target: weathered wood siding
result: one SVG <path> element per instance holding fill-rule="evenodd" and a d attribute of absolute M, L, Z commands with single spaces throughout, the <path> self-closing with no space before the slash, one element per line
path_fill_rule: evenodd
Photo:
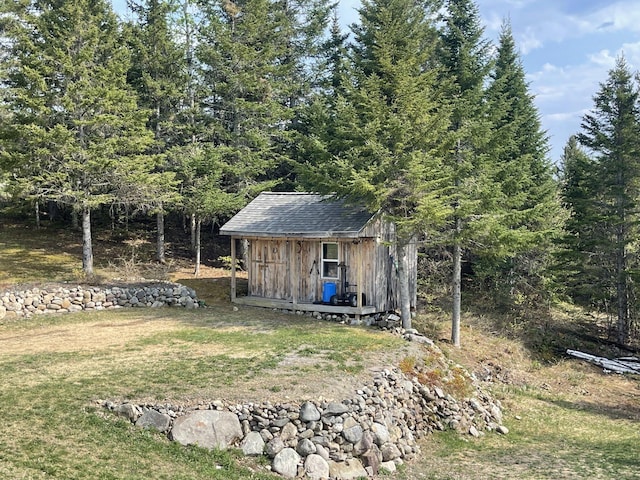
<path fill-rule="evenodd" d="M 368 236 L 355 239 L 333 238 L 320 239 L 274 238 L 249 238 L 249 251 L 248 294 L 252 296 L 291 301 L 297 303 L 314 303 L 322 300 L 323 284 L 328 281 L 337 282 L 338 294 L 343 294 L 341 279 L 335 280 L 322 278 L 322 242 L 333 242 L 339 244 L 339 261 L 347 266 L 346 279 L 351 287 L 348 291 L 357 292 L 358 277 L 362 282 L 360 288 L 366 297 L 366 305 L 372 305 L 380 312 L 393 310 L 398 307 L 399 292 L 397 278 L 395 249 L 393 242 L 395 233 L 393 225 L 382 221 L 378 217 L 368 225 L 364 233 Z M 415 307 L 417 286 L 416 281 L 417 266 L 416 245 L 412 244 L 409 248 L 410 263 L 409 267 L 412 307 Z"/>
<path fill-rule="evenodd" d="M 250 241 L 249 248 L 249 294 L 266 298 L 287 299 L 291 297 L 291 286 L 288 274 L 288 265 L 287 242 L 284 240 L 269 240 L 255 239 Z"/>

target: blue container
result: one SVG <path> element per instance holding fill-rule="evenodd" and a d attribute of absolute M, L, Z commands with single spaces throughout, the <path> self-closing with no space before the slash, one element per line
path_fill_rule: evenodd
<path fill-rule="evenodd" d="M 322 298 L 322 302 L 325 303 L 329 303 L 332 296 L 336 295 L 337 289 L 337 284 L 334 282 L 324 282 L 323 287 Z"/>

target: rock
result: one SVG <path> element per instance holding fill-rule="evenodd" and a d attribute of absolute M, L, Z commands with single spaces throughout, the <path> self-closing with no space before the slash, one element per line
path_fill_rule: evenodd
<path fill-rule="evenodd" d="M 380 463 L 379 467 L 380 471 L 383 471 L 390 474 L 394 473 L 397 470 L 395 462 L 391 461 L 387 461 L 389 462 L 384 462 Z"/>
<path fill-rule="evenodd" d="M 304 466 L 304 470 L 307 478 L 311 480 L 325 480 L 329 478 L 329 473 L 330 471 L 328 462 L 321 456 L 316 454 L 311 454 L 305 459 Z"/>
<path fill-rule="evenodd" d="M 316 405 L 310 402 L 306 402 L 302 404 L 300 409 L 299 416 L 301 421 L 306 422 L 316 421 L 320 420 L 321 416 L 319 411 L 316 406 Z"/>
<path fill-rule="evenodd" d="M 281 451 L 285 448 L 285 444 L 280 437 L 275 437 L 267 443 L 266 448 L 266 453 L 269 457 L 273 458 Z"/>
<path fill-rule="evenodd" d="M 290 422 L 290 419 L 288 418 L 279 418 L 274 420 L 270 423 L 274 426 L 281 428 L 283 427 Z"/>
<path fill-rule="evenodd" d="M 380 423 L 374 422 L 371 428 L 371 432 L 373 433 L 374 437 L 374 441 L 376 445 L 380 446 L 388 442 L 389 442 L 390 437 L 388 429 Z"/>
<path fill-rule="evenodd" d="M 296 451 L 291 448 L 284 448 L 273 459 L 272 467 L 274 471 L 286 478 L 293 478 L 297 477 L 298 465 L 301 459 L 300 455 Z"/>
<path fill-rule="evenodd" d="M 368 474 L 360 461 L 352 458 L 353 459 L 347 459 L 343 462 L 336 462 L 331 460 L 328 462 L 329 466 L 329 477 L 344 480 L 349 480 L 358 479 L 362 477 L 368 478 Z"/>
<path fill-rule="evenodd" d="M 327 406 L 322 413 L 322 416 L 339 416 L 349 411 L 349 408 L 345 404 L 336 402 L 330 402 Z"/>
<path fill-rule="evenodd" d="M 136 426 L 143 428 L 148 428 L 155 429 L 162 433 L 166 432 L 169 430 L 171 423 L 171 416 L 164 414 L 152 409 L 145 412 L 141 415 L 135 423 Z"/>
<path fill-rule="evenodd" d="M 314 443 L 307 439 L 303 439 L 298 442 L 296 449 L 297 453 L 298 453 L 303 457 L 316 453 L 316 447 Z"/>
<path fill-rule="evenodd" d="M 7 311 L 7 310 L 4 306 L 0 305 L 0 320 L 5 318 Z"/>
<path fill-rule="evenodd" d="M 298 431 L 296 427 L 293 423 L 289 422 L 287 422 L 287 423 L 282 429 L 280 436 L 283 442 L 287 443 L 288 441 L 296 438 L 298 434 Z"/>
<path fill-rule="evenodd" d="M 315 444 L 316 450 L 315 454 L 320 455 L 324 460 L 328 461 L 330 457 L 329 453 L 325 447 L 322 445 L 317 443 Z"/>
<path fill-rule="evenodd" d="M 490 412 L 496 423 L 501 424 L 502 422 L 502 413 L 500 409 L 497 405 L 492 405 L 490 409 Z"/>
<path fill-rule="evenodd" d="M 468 433 L 474 437 L 479 437 L 480 435 L 480 434 L 476 427 L 472 425 L 471 427 L 470 425 L 469 431 Z"/>
<path fill-rule="evenodd" d="M 382 455 L 383 462 L 394 460 L 401 457 L 401 453 L 398 447 L 394 443 L 388 442 L 383 445 L 380 448 Z"/>
<path fill-rule="evenodd" d="M 502 425 L 499 425 L 496 429 L 497 433 L 505 435 L 509 433 L 509 432 L 508 428 Z"/>
<path fill-rule="evenodd" d="M 228 412 L 208 410 L 198 410 L 177 418 L 174 423 L 171 433 L 171 438 L 176 441 L 184 445 L 189 445 L 194 444 L 204 448 L 214 449 L 215 448 L 223 450 L 227 448 L 242 437 L 242 429 L 238 418 L 235 414 Z"/>
<path fill-rule="evenodd" d="M 358 442 L 362 439 L 363 435 L 363 428 L 358 424 L 351 427 L 347 428 L 343 430 L 342 434 L 345 440 L 352 444 L 354 444 Z"/>
<path fill-rule="evenodd" d="M 140 415 L 140 412 L 137 406 L 129 403 L 125 403 L 116 407 L 114 410 L 117 413 L 129 419 L 133 423 L 135 423 Z"/>
<path fill-rule="evenodd" d="M 240 446 L 245 456 L 259 456 L 263 454 L 265 447 L 265 443 L 262 437 L 259 432 L 249 432 L 243 440 Z"/>

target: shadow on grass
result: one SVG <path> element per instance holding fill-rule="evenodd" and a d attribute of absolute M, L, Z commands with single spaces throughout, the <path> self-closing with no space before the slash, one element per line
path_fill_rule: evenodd
<path fill-rule="evenodd" d="M 610 404 L 596 403 L 585 400 L 581 401 L 570 401 L 562 399 L 546 399 L 545 401 L 566 410 L 588 413 L 594 415 L 603 416 L 613 420 L 631 420 L 636 421 L 640 420 L 640 405 L 636 406 L 631 406 L 627 404 L 623 406 Z"/>

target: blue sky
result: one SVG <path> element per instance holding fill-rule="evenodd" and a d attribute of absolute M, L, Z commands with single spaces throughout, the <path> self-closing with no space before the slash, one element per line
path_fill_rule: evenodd
<path fill-rule="evenodd" d="M 477 0 L 488 38 L 493 40 L 497 39 L 503 19 L 509 18 L 517 46 L 520 50 L 531 93 L 535 95 L 543 126 L 550 136 L 550 160 L 557 162 L 570 135 L 579 132 L 581 118 L 593 105 L 593 95 L 597 92 L 600 82 L 604 82 L 618 55 L 623 53 L 632 71 L 640 69 L 640 2 L 636 0 Z M 339 11 L 342 25 L 348 25 L 356 21 L 359 0 L 340 0 Z M 112 0 L 119 13 L 124 10 L 125 0 Z"/>
<path fill-rule="evenodd" d="M 497 40 L 503 20 L 509 17 L 516 44 L 519 49 L 530 86 L 530 92 L 536 96 L 535 101 L 540 114 L 543 126 L 550 138 L 550 160 L 558 162 L 569 136 L 579 131 L 582 116 L 593 107 L 593 97 L 613 67 L 616 57 L 623 53 L 632 71 L 640 70 L 640 1 L 634 0 L 476 0 L 485 26 L 486 38 Z M 341 0 L 340 8 L 344 24 L 351 23 L 357 19 L 358 0 Z"/>

